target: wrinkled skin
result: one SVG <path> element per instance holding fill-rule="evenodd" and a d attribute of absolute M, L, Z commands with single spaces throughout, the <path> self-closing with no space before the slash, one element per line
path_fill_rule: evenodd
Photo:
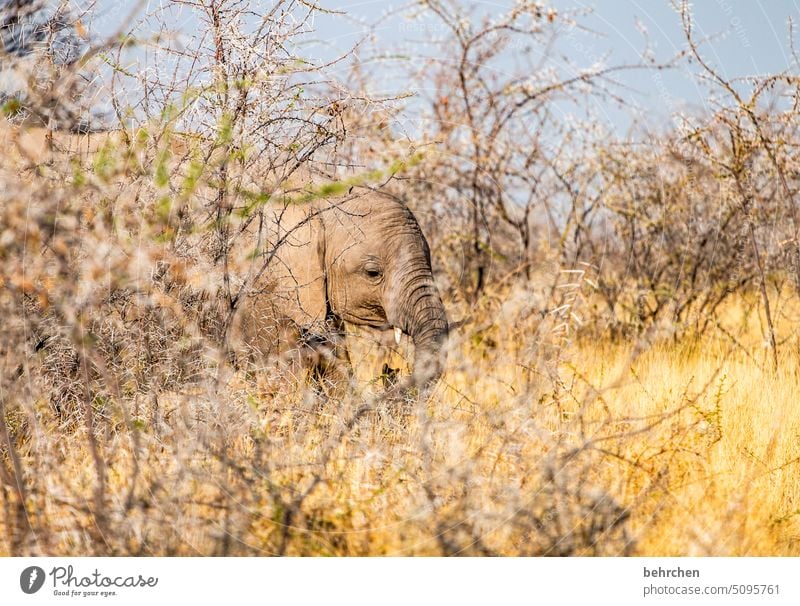
<path fill-rule="evenodd" d="M 444 308 L 433 278 L 428 245 L 414 216 L 402 203 L 388 196 L 355 187 L 346 197 L 284 207 L 267 207 L 257 229 L 247 239 L 258 243 L 257 256 L 250 253 L 244 257 L 252 284 L 242 310 L 241 335 L 253 350 L 265 354 L 271 350 L 276 338 L 280 338 L 287 322 L 309 341 L 325 342 L 346 322 L 357 326 L 409 335 L 415 350 L 412 379 L 414 385 L 429 385 L 441 375 L 448 324 Z"/>

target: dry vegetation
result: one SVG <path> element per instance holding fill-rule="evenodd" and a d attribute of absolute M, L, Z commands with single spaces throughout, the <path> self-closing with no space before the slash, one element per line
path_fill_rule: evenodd
<path fill-rule="evenodd" d="M 183 6 L 198 21 L 195 38 L 113 39 L 89 47 L 81 61 L 55 62 L 44 43 L 39 61 L 52 63 L 24 93 L 4 99 L 0 131 L 0 310 L 0 555 L 800 555 L 800 345 L 798 181 L 798 77 L 795 71 L 731 84 L 706 64 L 683 5 L 687 50 L 670 62 L 558 72 L 542 63 L 498 79 L 492 66 L 525 45 L 544 49 L 581 19 L 528 2 L 488 22 L 449 3 L 429 2 L 407 9 L 432 23 L 445 60 L 414 61 L 410 81 L 430 83 L 416 132 L 403 132 L 405 100 L 370 93 L 375 66 L 352 55 L 317 62 L 301 55 L 317 8 L 288 0 L 250 15 L 260 3 L 212 0 Z M 230 335 L 207 309 L 214 300 L 237 306 L 226 256 L 244 226 L 268 200 L 289 204 L 342 191 L 355 183 L 384 188 L 408 200 L 429 237 L 438 281 L 452 322 L 446 373 L 427 400 L 400 407 L 371 384 L 388 356 L 404 356 L 405 350 L 387 352 L 369 332 L 348 327 L 354 367 L 320 384 L 278 362 L 246 374 L 230 359 Z M 614 94 L 613 74 L 620 70 L 685 69 L 689 56 L 716 101 L 707 115 L 688 116 L 671 132 L 618 141 L 594 127 L 555 119 L 554 103 L 589 106 Z M 69 133 L 73 116 L 85 131 L 83 103 L 100 95 L 113 99 L 114 132 Z M 147 45 L 156 69 L 126 68 L 124 49 Z M 0 65 L 25 70 L 24 58 L 0 54 Z M 110 69 L 106 80 L 83 76 Z"/>

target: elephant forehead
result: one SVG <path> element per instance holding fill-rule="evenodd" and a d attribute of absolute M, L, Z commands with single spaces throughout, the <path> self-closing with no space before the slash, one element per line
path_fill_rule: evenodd
<path fill-rule="evenodd" d="M 390 210 L 380 209 L 375 209 L 360 215 L 339 213 L 333 228 L 334 244 L 338 244 L 342 247 L 352 247 L 381 250 L 397 245 L 401 245 L 410 238 L 417 238 L 421 233 L 411 214 L 400 209 L 395 208 Z"/>
<path fill-rule="evenodd" d="M 403 223 L 414 219 L 410 211 L 402 202 L 383 194 L 372 193 L 365 195 L 360 195 L 331 203 L 333 214 L 337 222 L 344 226 L 351 226 L 365 228 L 375 227 L 384 222 L 394 222 Z"/>
<path fill-rule="evenodd" d="M 412 258 L 423 250 L 421 243 L 415 235 L 409 231 L 398 228 L 391 230 L 381 230 L 371 233 L 360 230 L 347 232 L 343 237 L 333 237 L 327 242 L 328 248 L 327 257 L 331 263 L 339 269 L 353 271 L 363 268 L 371 263 L 386 267 L 393 262 L 408 258 Z"/>

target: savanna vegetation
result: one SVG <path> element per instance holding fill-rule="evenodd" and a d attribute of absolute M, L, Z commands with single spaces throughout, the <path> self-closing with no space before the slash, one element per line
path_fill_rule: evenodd
<path fill-rule="evenodd" d="M 329 56 L 308 51 L 318 22 L 347 17 L 303 1 L 174 0 L 145 15 L 135 6 L 123 31 L 99 37 L 89 26 L 92 17 L 65 4 L 43 16 L 38 2 L 5 2 L 0 20 L 0 63 L 7 87 L 0 97 L 0 310 L 0 555 L 800 555 L 800 221 L 798 205 L 800 86 L 797 56 L 787 72 L 730 82 L 706 58 L 707 41 L 696 37 L 688 4 L 676 4 L 675 19 L 684 26 L 684 49 L 660 64 L 644 49 L 640 63 L 622 65 L 553 63 L 549 50 L 580 28 L 583 16 L 525 0 L 491 16 L 457 2 L 429 0 L 404 7 L 394 16 L 425 40 L 414 57 L 388 54 L 370 30 L 346 52 Z M 373 187 L 402 199 L 413 210 L 430 244 L 434 272 L 450 321 L 445 372 L 432 390 L 384 398 L 385 369 L 405 367 L 413 348 L 357 326 L 345 326 L 351 367 L 334 359 L 324 378 L 278 359 L 244 371 L 232 355 L 238 336 L 228 329 L 244 300 L 230 255 L 267 204 L 299 205 L 342 194 L 354 186 Z M 615 76 L 633 69 L 655 84 L 666 70 L 690 71 L 709 92 L 706 112 L 676 113 L 672 124 L 655 133 L 642 127 L 623 137 L 603 129 L 592 110 L 610 99 L 625 103 Z M 382 95 L 378 84 L 390 68 L 407 82 L 407 94 Z M 173 34 L 168 26 L 177 13 L 191 24 L 191 36 Z"/>

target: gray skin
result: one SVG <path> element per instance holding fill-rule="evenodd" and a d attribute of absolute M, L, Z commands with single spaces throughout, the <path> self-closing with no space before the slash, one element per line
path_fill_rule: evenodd
<path fill-rule="evenodd" d="M 347 196 L 287 206 L 268 205 L 246 240 L 257 243 L 256 255 L 251 247 L 239 258 L 247 265 L 248 295 L 242 306 L 240 328 L 242 338 L 252 350 L 263 355 L 273 352 L 276 338 L 287 340 L 287 326 L 295 328 L 295 334 L 318 336 L 322 340 L 341 329 L 343 322 L 384 331 L 398 329 L 411 337 L 415 351 L 411 384 L 428 386 L 441 375 L 448 329 L 446 313 L 432 274 L 429 246 L 416 219 L 405 205 L 392 197 L 361 188 L 353 188 Z"/>

